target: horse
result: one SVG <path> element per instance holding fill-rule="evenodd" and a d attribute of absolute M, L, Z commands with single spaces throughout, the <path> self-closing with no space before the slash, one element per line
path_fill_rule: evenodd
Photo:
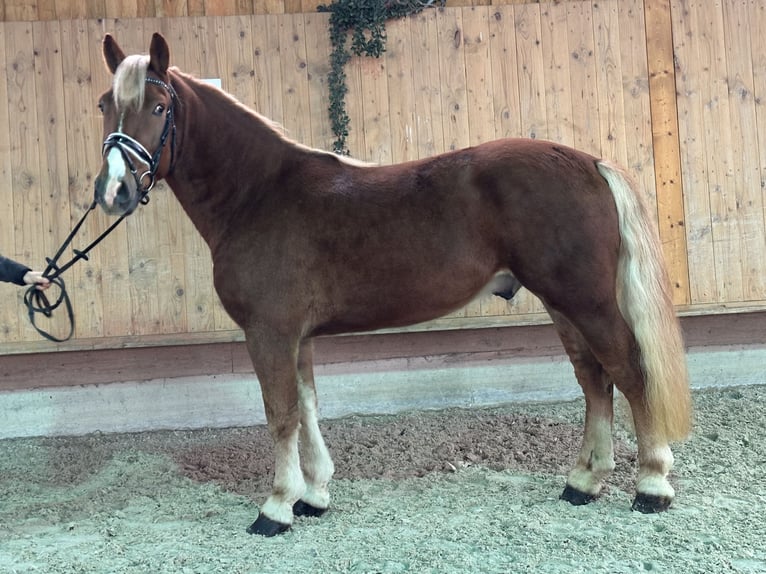
<path fill-rule="evenodd" d="M 612 441 L 614 386 L 628 399 L 639 451 L 634 509 L 646 513 L 666 511 L 676 494 L 667 477 L 674 460 L 669 443 L 685 439 L 691 428 L 691 405 L 683 339 L 675 312 L 655 221 L 630 176 L 614 163 L 556 143 L 527 139 L 504 139 L 395 165 L 375 166 L 293 142 L 277 125 L 222 91 L 170 65 L 170 50 L 162 34 L 153 34 L 148 55 L 126 55 L 110 34 L 102 38 L 103 58 L 114 78 L 99 102 L 104 124 L 103 162 L 95 182 L 95 200 L 108 215 L 130 215 L 156 181 L 164 179 L 211 250 L 215 288 L 225 310 L 242 330 L 260 387 L 275 458 L 273 488 L 247 532 L 269 537 L 289 530 L 296 516 L 321 516 L 330 506 L 329 484 L 335 468 L 319 428 L 311 342 L 317 337 L 405 326 L 437 318 L 462 307 L 485 289 L 508 299 L 522 286 L 541 299 L 570 359 L 586 402 L 582 446 L 560 497 L 575 506 L 595 501 L 615 464 Z"/>

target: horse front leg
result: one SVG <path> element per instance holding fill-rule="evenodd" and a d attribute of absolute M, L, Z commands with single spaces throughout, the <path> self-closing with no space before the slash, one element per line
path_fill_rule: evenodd
<path fill-rule="evenodd" d="M 272 537 L 289 529 L 293 520 L 293 506 L 304 494 L 306 487 L 300 466 L 298 444 L 300 417 L 297 358 L 298 354 L 298 340 L 259 330 L 246 332 L 247 347 L 261 387 L 268 428 L 274 444 L 275 467 L 272 492 L 262 506 L 256 521 L 247 529 L 248 533 Z"/>
<path fill-rule="evenodd" d="M 294 516 L 320 516 L 328 509 L 330 500 L 329 483 L 334 471 L 333 463 L 318 426 L 317 401 L 313 372 L 313 344 L 311 340 L 306 340 L 301 344 L 298 359 L 298 393 L 301 419 L 299 448 L 304 480 L 306 484 L 306 491 L 299 501 L 295 503 L 293 510 Z"/>

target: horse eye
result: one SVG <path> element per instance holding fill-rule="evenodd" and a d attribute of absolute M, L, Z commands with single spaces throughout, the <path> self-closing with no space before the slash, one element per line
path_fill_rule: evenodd
<path fill-rule="evenodd" d="M 152 113 L 157 116 L 162 115 L 163 111 L 164 113 L 165 108 L 163 104 L 157 104 Z"/>

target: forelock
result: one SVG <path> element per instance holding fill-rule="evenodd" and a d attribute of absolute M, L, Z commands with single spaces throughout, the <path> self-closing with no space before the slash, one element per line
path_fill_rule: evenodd
<path fill-rule="evenodd" d="M 145 90 L 145 82 L 150 59 L 148 55 L 130 55 L 123 60 L 118 67 L 114 75 L 113 82 L 113 92 L 115 101 L 117 108 L 125 110 L 130 108 L 139 109 L 143 106 L 143 102 Z"/>

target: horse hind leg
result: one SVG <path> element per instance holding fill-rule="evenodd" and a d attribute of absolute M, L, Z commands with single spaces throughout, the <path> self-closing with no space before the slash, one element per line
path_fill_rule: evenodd
<path fill-rule="evenodd" d="M 656 421 L 645 398 L 645 381 L 640 360 L 640 354 L 634 337 L 619 311 L 615 302 L 597 307 L 601 311 L 588 313 L 581 311 L 567 312 L 567 318 L 580 333 L 605 374 L 625 396 L 631 407 L 638 446 L 638 462 L 639 466 L 635 497 L 632 508 L 645 513 L 661 512 L 669 507 L 675 494 L 667 476 L 673 464 L 673 456 L 669 446 L 667 437 L 657 430 Z"/>
<path fill-rule="evenodd" d="M 304 494 L 293 506 L 293 515 L 298 516 L 320 516 L 328 509 L 330 498 L 328 486 L 334 471 L 333 463 L 318 426 L 317 407 L 317 400 L 313 375 L 313 344 L 309 339 L 301 345 L 298 360 L 298 392 L 301 422 L 299 438 L 299 450 L 306 490 Z"/>
<path fill-rule="evenodd" d="M 574 505 L 582 505 L 593 501 L 600 493 L 603 486 L 603 481 L 615 468 L 612 436 L 613 420 L 613 386 L 599 362 L 590 350 L 585 340 L 578 330 L 562 314 L 547 308 L 556 329 L 575 370 L 576 377 L 584 393 L 586 406 L 584 431 L 582 445 L 575 465 L 568 476 L 565 488 L 560 498 Z"/>

